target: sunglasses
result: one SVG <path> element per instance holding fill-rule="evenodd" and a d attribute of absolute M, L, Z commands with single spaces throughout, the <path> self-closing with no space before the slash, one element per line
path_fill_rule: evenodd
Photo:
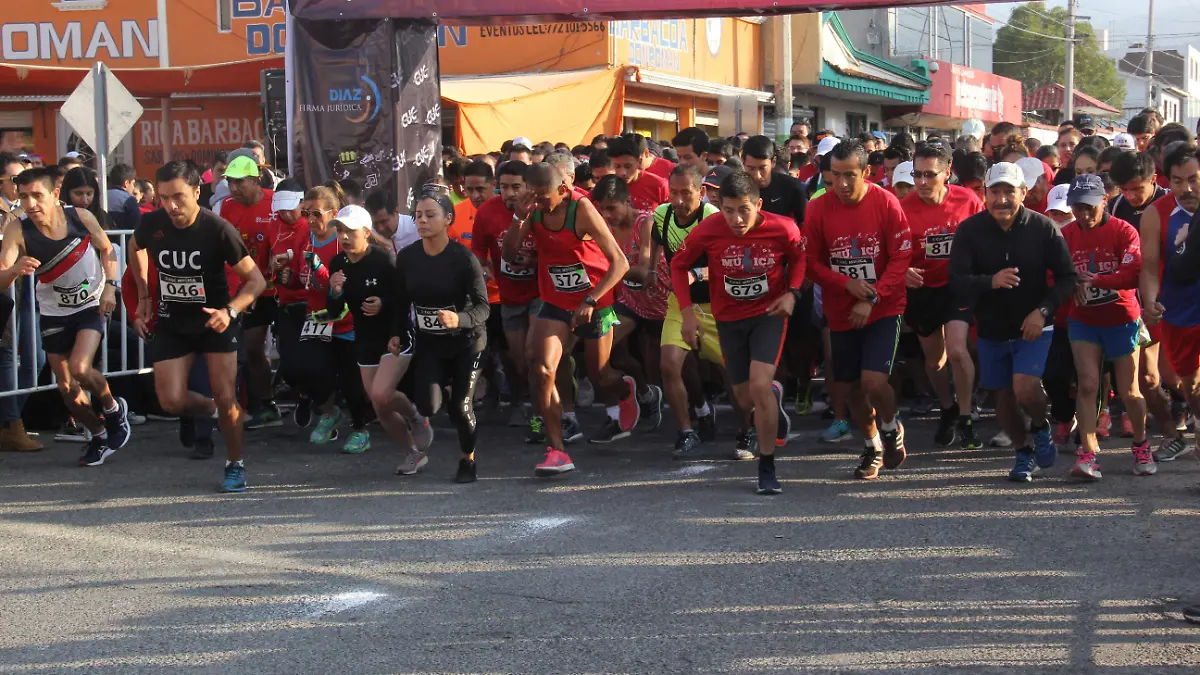
<path fill-rule="evenodd" d="M 919 178 L 923 178 L 929 180 L 933 180 L 937 178 L 943 172 L 935 171 L 913 171 L 911 176 L 915 179 Z"/>
<path fill-rule="evenodd" d="M 327 210 L 301 210 L 300 213 L 301 216 L 307 218 L 327 213 L 333 212 L 332 208 Z"/>

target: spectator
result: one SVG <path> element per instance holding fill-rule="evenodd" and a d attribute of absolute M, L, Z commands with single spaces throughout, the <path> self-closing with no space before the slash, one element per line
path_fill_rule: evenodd
<path fill-rule="evenodd" d="M 790 137 L 795 138 L 808 139 L 810 134 L 810 124 L 806 121 L 796 121 L 791 126 L 789 133 Z"/>
<path fill-rule="evenodd" d="M 16 156 L 3 151 L 0 155 L 0 181 L 0 220 L 6 220 L 9 214 L 19 209 L 18 188 L 12 180 L 24 170 L 22 165 Z"/>
<path fill-rule="evenodd" d="M 154 185 L 150 180 L 139 178 L 137 182 L 139 190 L 141 194 L 140 201 L 140 208 L 143 214 L 150 212 L 158 208 L 157 203 L 157 198 Z"/>
<path fill-rule="evenodd" d="M 141 211 L 137 200 L 132 193 L 136 188 L 136 173 L 131 166 L 124 164 L 115 164 L 109 172 L 107 196 L 108 200 L 108 210 L 117 229 L 130 230 L 136 229 L 140 222 Z"/>
<path fill-rule="evenodd" d="M 214 153 L 212 164 L 212 168 L 204 174 L 200 194 L 199 202 L 202 207 L 207 208 L 211 208 L 212 201 L 216 185 L 223 180 L 224 172 L 229 160 L 227 151 L 218 151 Z"/>
<path fill-rule="evenodd" d="M 63 156 L 58 162 L 58 166 L 62 170 L 63 174 L 73 168 L 83 165 L 80 153 L 72 151 Z"/>
<path fill-rule="evenodd" d="M 415 222 L 411 216 L 398 214 L 394 197 L 381 191 L 377 191 L 369 195 L 366 200 L 365 207 L 371 217 L 373 234 L 379 239 L 391 246 L 392 252 L 394 253 L 411 244 L 420 240 Z"/>
<path fill-rule="evenodd" d="M 99 190 L 98 180 L 94 171 L 86 167 L 77 167 L 67 172 L 62 183 L 60 197 L 62 202 L 77 209 L 86 210 L 92 213 L 103 228 L 107 230 L 114 229 L 116 221 L 110 213 L 102 209 L 98 198 Z"/>

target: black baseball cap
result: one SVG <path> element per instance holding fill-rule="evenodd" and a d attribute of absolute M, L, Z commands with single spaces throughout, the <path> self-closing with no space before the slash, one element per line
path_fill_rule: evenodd
<path fill-rule="evenodd" d="M 1107 196 L 1102 178 L 1096 174 L 1084 174 L 1076 176 L 1068 192 L 1067 205 L 1072 206 L 1080 203 L 1092 206 L 1098 206 L 1106 202 Z"/>
<path fill-rule="evenodd" d="M 710 169 L 703 182 L 704 185 L 716 188 L 720 188 L 721 184 L 727 177 L 733 173 L 733 169 L 724 165 L 715 165 Z"/>

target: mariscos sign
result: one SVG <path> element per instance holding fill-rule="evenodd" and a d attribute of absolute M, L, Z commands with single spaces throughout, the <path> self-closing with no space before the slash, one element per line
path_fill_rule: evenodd
<path fill-rule="evenodd" d="M 1020 123 L 1022 95 L 1020 82 L 971 68 L 937 60 L 938 71 L 931 74 L 932 83 L 929 103 L 923 107 L 922 112 L 957 119 L 979 119 L 985 122 L 994 123 L 1004 121 Z"/>

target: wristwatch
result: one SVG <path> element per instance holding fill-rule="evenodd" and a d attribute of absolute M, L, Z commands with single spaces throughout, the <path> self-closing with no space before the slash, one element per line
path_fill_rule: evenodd
<path fill-rule="evenodd" d="M 239 313 L 236 309 L 231 306 L 227 306 L 226 309 L 231 321 L 236 320 L 239 315 Z"/>
<path fill-rule="evenodd" d="M 1038 310 L 1042 317 L 1044 321 L 1049 321 L 1054 314 L 1044 307 L 1039 307 Z"/>
<path fill-rule="evenodd" d="M 583 302 L 589 306 L 595 308 L 599 302 L 589 295 L 584 298 Z"/>
<path fill-rule="evenodd" d="M 105 284 L 114 288 L 120 291 L 120 287 L 118 282 L 110 279 L 105 281 Z"/>

